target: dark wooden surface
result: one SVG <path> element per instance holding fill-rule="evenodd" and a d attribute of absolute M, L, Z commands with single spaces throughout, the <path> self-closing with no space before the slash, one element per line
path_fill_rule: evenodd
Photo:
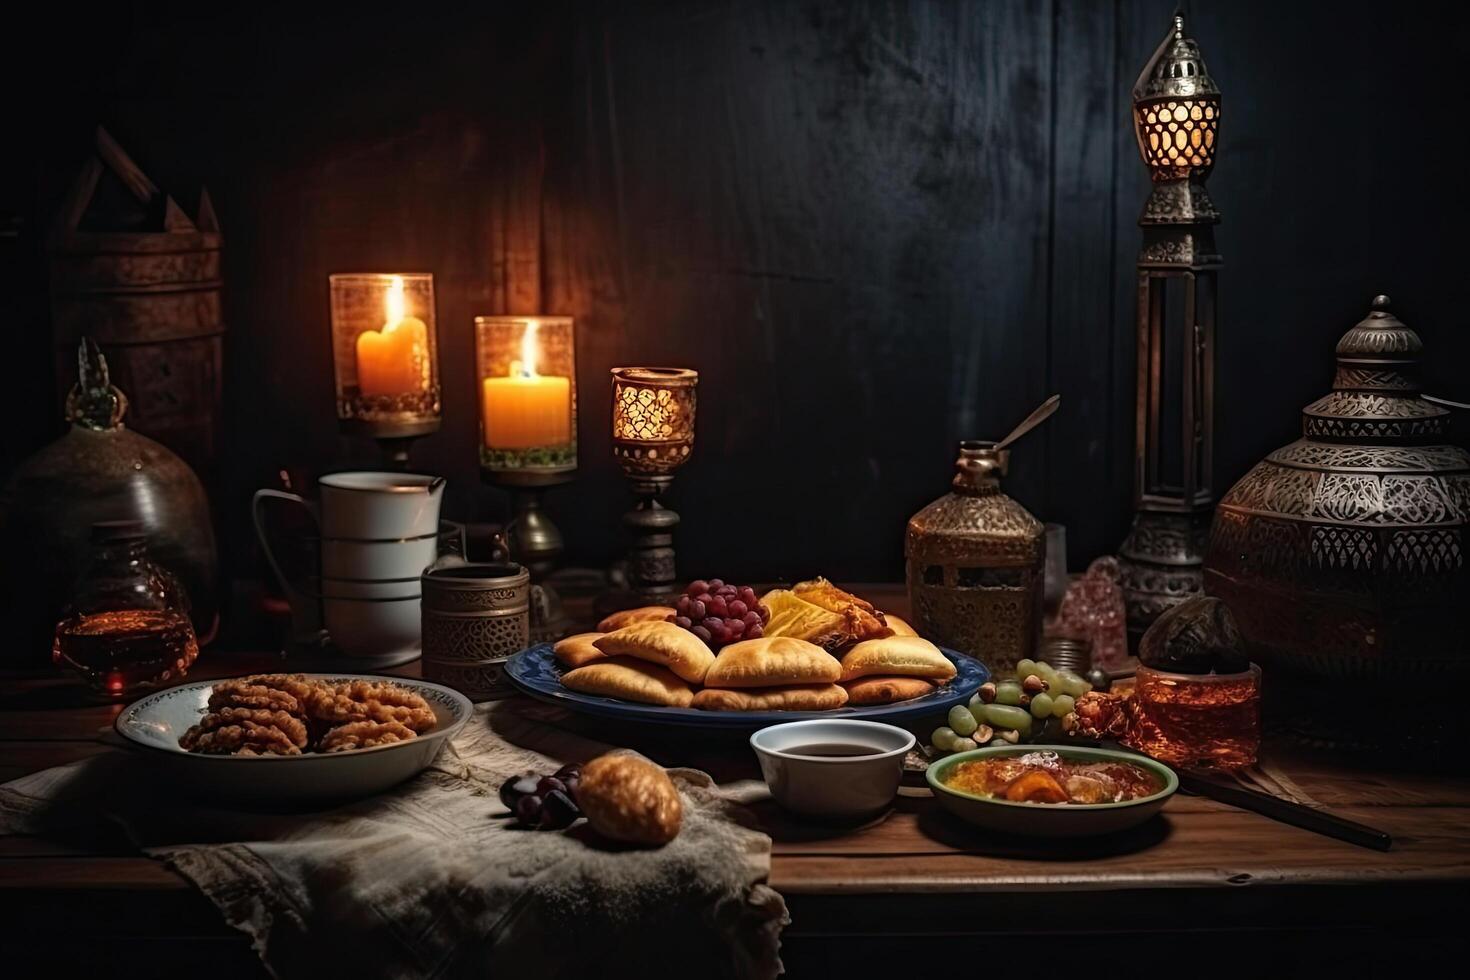
<path fill-rule="evenodd" d="M 1337 813 L 1390 832 L 1396 843 L 1387 854 L 1357 848 L 1200 798 L 1175 796 L 1161 818 L 1132 833 L 1099 840 L 1049 844 L 984 835 L 950 818 L 921 790 L 907 790 L 887 818 L 855 829 L 816 825 L 762 804 L 756 814 L 774 841 L 771 882 L 787 899 L 794 919 L 785 936 L 785 956 L 798 977 L 840 963 L 859 969 L 913 961 L 933 938 L 964 937 L 972 951 L 989 936 L 1013 945 L 1034 932 L 1057 954 L 1094 948 L 1096 933 L 1106 932 L 1184 955 L 1228 931 L 1268 943 L 1276 962 L 1322 968 L 1385 956 L 1399 964 L 1428 958 L 1451 934 L 1447 923 L 1470 880 L 1470 784 L 1462 778 L 1388 771 L 1333 758 L 1307 756 L 1278 746 L 1270 755 L 1308 794 Z M 121 844 L 100 852 L 34 838 L 0 838 L 0 904 L 11 910 L 4 926 L 60 962 L 87 964 L 105 948 L 108 970 L 147 976 L 149 957 L 164 952 L 170 965 L 212 960 L 244 971 L 253 967 L 248 948 L 185 881 Z M 100 742 L 118 708 L 77 705 L 75 688 L 52 675 L 10 671 L 0 701 L 0 779 L 114 750 Z M 579 718 L 549 706 L 535 706 L 547 723 L 578 730 L 596 739 L 637 748 L 666 765 L 698 765 L 722 780 L 759 775 L 744 739 L 683 738 Z M 192 676 L 212 677 L 280 666 L 274 656 L 206 651 Z M 858 590 L 885 609 L 905 611 L 901 589 L 875 585 Z M 63 942 L 77 927 L 75 909 L 86 909 L 87 944 L 69 948 Z"/>
<path fill-rule="evenodd" d="M 674 486 L 686 571 L 742 578 L 897 578 L 904 519 L 945 490 L 955 439 L 998 435 L 1052 390 L 1063 393 L 1063 411 L 1015 453 L 1010 488 L 1043 519 L 1069 524 L 1074 566 L 1118 545 L 1130 501 L 1134 255 L 1147 180 L 1128 123 L 1128 89 L 1163 31 L 1175 0 L 1013 0 L 990 2 L 635 2 L 420 5 L 393 23 L 325 6 L 250 15 L 228 5 L 171 13 L 156 4 L 115 4 L 81 19 L 59 6 L 30 12 L 74 53 L 59 76 L 44 45 L 23 45 L 0 65 L 25 148 L 0 160 L 0 214 L 17 221 L 18 238 L 0 235 L 5 302 L 15 304 L 0 390 L 7 426 L 0 466 L 16 461 L 56 431 L 38 236 L 95 122 L 103 121 L 149 173 L 186 202 L 207 182 L 224 226 L 227 312 L 225 478 L 215 497 L 230 570 L 257 574 L 244 510 L 249 493 L 279 472 L 375 462 L 375 448 L 337 435 L 330 386 L 326 274 L 351 269 L 427 269 L 437 274 L 445 428 L 415 450 L 420 465 L 450 476 L 450 517 L 494 517 L 506 499 L 477 480 L 471 322 L 475 313 L 554 312 L 579 318 L 582 469 L 578 484 L 553 491 L 547 505 L 568 532 L 569 560 L 598 566 L 621 548 L 611 530 L 629 498 L 608 453 L 608 367 L 632 361 L 675 361 L 702 370 L 698 449 Z M 1464 204 L 1435 177 L 1467 154 L 1452 102 L 1470 36 L 1465 5 L 1197 0 L 1186 7 L 1226 102 L 1219 163 L 1209 185 L 1224 215 L 1218 445 L 1220 489 L 1298 431 L 1298 409 L 1327 389 L 1332 345 L 1378 291 L 1390 293 L 1430 348 L 1429 389 L 1464 399 L 1470 347 L 1454 265 Z"/>

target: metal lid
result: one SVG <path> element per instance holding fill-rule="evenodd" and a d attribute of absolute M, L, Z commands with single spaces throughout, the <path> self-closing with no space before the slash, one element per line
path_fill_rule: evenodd
<path fill-rule="evenodd" d="M 1206 68 L 1197 41 L 1184 35 L 1184 16 L 1176 14 L 1169 31 L 1135 84 L 1133 95 L 1135 102 L 1164 98 L 1193 98 L 1213 96 L 1218 98 L 1220 90 Z"/>
<path fill-rule="evenodd" d="M 1309 437 L 1339 440 L 1408 441 L 1445 435 L 1450 411 L 1421 397 L 1418 364 L 1424 347 L 1418 335 L 1389 311 L 1390 298 L 1380 294 L 1373 299 L 1369 314 L 1343 336 L 1336 347 L 1337 365 L 1332 392 L 1303 409 L 1303 434 Z"/>

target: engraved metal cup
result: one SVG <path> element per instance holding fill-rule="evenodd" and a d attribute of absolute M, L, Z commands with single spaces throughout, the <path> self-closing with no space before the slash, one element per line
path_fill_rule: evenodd
<path fill-rule="evenodd" d="M 444 683 L 479 701 L 498 698 L 514 693 L 502 677 L 505 660 L 529 644 L 530 571 L 521 565 L 507 562 L 462 565 L 428 570 L 422 577 L 423 676 L 427 679 Z"/>

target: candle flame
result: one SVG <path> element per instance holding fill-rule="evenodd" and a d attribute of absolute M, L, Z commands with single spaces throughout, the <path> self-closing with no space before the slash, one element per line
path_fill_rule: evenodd
<path fill-rule="evenodd" d="M 394 329 L 406 318 L 406 306 L 403 278 L 395 275 L 391 277 L 391 283 L 385 295 L 385 307 L 387 315 L 385 330 L 390 331 Z"/>
<path fill-rule="evenodd" d="M 536 369 L 537 361 L 536 339 L 539 328 L 539 321 L 529 320 L 526 324 L 521 343 L 521 359 L 512 363 L 512 375 L 518 374 L 523 377 L 532 378 L 539 376 Z"/>

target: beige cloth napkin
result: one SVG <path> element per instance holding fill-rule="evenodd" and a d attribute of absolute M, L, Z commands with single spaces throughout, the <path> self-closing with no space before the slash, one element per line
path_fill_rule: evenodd
<path fill-rule="evenodd" d="M 771 839 L 753 828 L 735 798 L 746 786 L 727 793 L 695 769 L 670 770 L 685 802 L 683 829 L 675 842 L 656 850 L 612 849 L 586 831 L 532 832 L 509 827 L 496 792 L 507 776 L 528 770 L 550 772 L 565 761 L 586 761 L 611 747 L 532 722 L 518 700 L 482 706 L 430 770 L 385 795 L 324 812 L 285 815 L 237 812 L 171 796 L 151 782 L 146 758 L 116 752 L 0 785 L 0 832 L 94 839 L 108 820 L 120 824 L 132 841 L 188 878 L 221 910 L 229 924 L 249 934 L 265 965 L 277 976 L 344 975 L 406 977 L 619 975 L 635 972 L 646 977 L 771 977 L 780 972 L 779 933 L 788 919 L 782 898 L 767 885 Z"/>

